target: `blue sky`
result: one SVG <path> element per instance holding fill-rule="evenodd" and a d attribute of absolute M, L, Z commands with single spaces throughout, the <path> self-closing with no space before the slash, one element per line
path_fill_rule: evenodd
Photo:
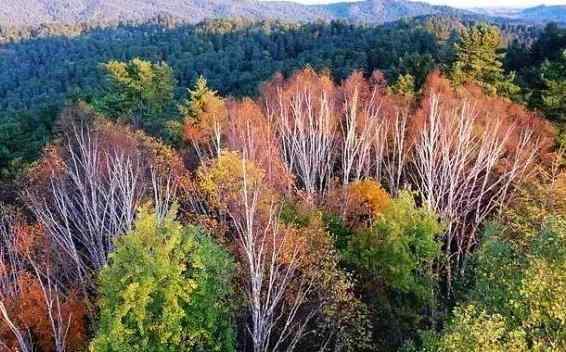
<path fill-rule="evenodd" d="M 434 4 L 449 5 L 455 7 L 526 7 L 544 4 L 549 5 L 566 5 L 566 0 L 423 0 L 426 2 Z M 318 4 L 345 1 L 343 0 L 290 0 L 307 4 Z"/>

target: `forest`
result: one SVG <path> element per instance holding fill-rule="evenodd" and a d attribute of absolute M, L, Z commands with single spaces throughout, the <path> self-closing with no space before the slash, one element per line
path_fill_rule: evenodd
<path fill-rule="evenodd" d="M 433 16 L 378 26 L 360 26 L 341 22 L 301 24 L 217 20 L 194 25 L 177 24 L 168 17 L 149 23 L 96 27 L 64 25 L 34 29 L 1 29 L 0 57 L 0 352 L 124 352 L 133 351 L 352 352 L 566 351 L 566 29 L 552 23 L 544 27 L 493 25 Z"/>

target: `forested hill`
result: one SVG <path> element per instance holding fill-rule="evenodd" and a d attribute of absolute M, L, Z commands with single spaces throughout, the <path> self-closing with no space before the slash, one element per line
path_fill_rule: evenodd
<path fill-rule="evenodd" d="M 420 84 L 428 72 L 434 65 L 442 62 L 448 54 L 439 45 L 439 40 L 448 39 L 452 30 L 464 28 L 466 24 L 455 18 L 431 17 L 408 22 L 403 21 L 385 26 L 356 26 L 339 22 L 303 24 L 287 24 L 279 22 L 252 22 L 217 20 L 194 25 L 177 24 L 171 18 L 141 25 L 121 25 L 83 30 L 82 26 L 62 25 L 45 28 L 48 34 L 34 32 L 6 34 L 6 38 L 16 34 L 26 39 L 0 45 L 0 117 L 9 112 L 31 110 L 49 104 L 60 104 L 70 95 L 85 97 L 102 86 L 103 78 L 98 69 L 99 64 L 114 59 L 130 59 L 139 57 L 158 62 L 163 60 L 173 67 L 182 86 L 189 86 L 200 73 L 209 79 L 209 84 L 223 94 L 239 96 L 255 94 L 258 84 L 270 78 L 276 72 L 290 73 L 308 64 L 317 70 L 330 69 L 339 81 L 356 69 L 368 72 L 378 69 L 384 71 L 389 79 L 394 80 L 399 74 L 412 73 Z M 509 41 L 516 37 L 525 42 L 536 37 L 539 29 L 525 26 L 501 27 Z M 452 44 L 448 42 L 444 45 L 449 49 Z"/>
<path fill-rule="evenodd" d="M 471 10 L 475 13 L 502 18 L 528 21 L 534 23 L 556 22 L 562 24 L 566 24 L 566 5 L 547 6 L 542 5 L 540 6 L 532 7 L 524 9 L 508 8 L 478 8 Z"/>
<path fill-rule="evenodd" d="M 174 16 L 193 24 L 211 18 L 232 18 L 241 17 L 250 20 L 258 20 L 273 19 L 291 21 L 343 20 L 355 22 L 382 23 L 394 21 L 404 17 L 412 17 L 433 14 L 453 15 L 458 14 L 465 15 L 466 11 L 440 6 L 434 6 L 424 3 L 405 0 L 369 0 L 352 3 L 342 3 L 330 5 L 307 6 L 291 2 L 269 2 L 252 0 L 85 0 L 3 0 L 0 9 L 0 25 L 37 25 L 47 23 L 63 23 L 125 21 L 142 21 L 161 15 Z"/>
<path fill-rule="evenodd" d="M 540 6 L 526 9 L 521 11 L 518 17 L 524 19 L 541 22 L 546 22 L 551 21 L 555 22 L 566 23 L 566 4 L 561 6 Z"/>

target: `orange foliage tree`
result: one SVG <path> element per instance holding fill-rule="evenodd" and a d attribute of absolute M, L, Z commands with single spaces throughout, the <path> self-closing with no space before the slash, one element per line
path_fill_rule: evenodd
<path fill-rule="evenodd" d="M 448 80 L 436 73 L 430 76 L 424 90 L 420 105 L 408 128 L 411 141 L 411 168 L 407 170 L 416 189 L 420 191 L 427 205 L 441 216 L 446 224 L 445 244 L 447 271 L 450 280 L 453 267 L 463 271 L 470 252 L 477 244 L 477 230 L 488 217 L 497 213 L 509 198 L 517 184 L 525 177 L 537 160 L 544 163 L 553 143 L 553 128 L 538 116 L 503 98 L 486 96 L 479 87 L 470 85 L 454 89 Z"/>
<path fill-rule="evenodd" d="M 86 320 L 87 310 L 84 300 L 75 289 L 65 287 L 58 280 L 55 272 L 59 269 L 53 264 L 52 255 L 45 240 L 43 228 L 39 225 L 27 225 L 21 215 L 15 210 L 2 206 L 0 212 L 0 351 L 32 351 L 36 349 L 49 352 L 59 352 L 82 349 L 86 343 Z"/>
<path fill-rule="evenodd" d="M 280 75 L 264 86 L 262 99 L 267 119 L 273 123 L 283 161 L 288 170 L 296 176 L 299 188 L 304 189 L 310 199 L 324 198 L 333 177 L 340 177 L 344 185 L 368 176 L 385 185 L 392 194 L 397 194 L 402 187 L 411 187 L 419 190 L 426 204 L 443 217 L 448 226 L 445 245 L 449 274 L 453 267 L 463 269 L 469 253 L 476 244 L 478 228 L 488 216 L 494 215 L 509 198 L 515 186 L 526 176 L 530 166 L 537 162 L 545 162 L 552 150 L 554 135 L 553 127 L 535 114 L 504 98 L 487 96 L 480 87 L 470 84 L 455 88 L 439 73 L 431 73 L 420 97 L 397 96 L 383 88 L 383 80 L 377 72 L 369 80 L 355 72 L 338 87 L 326 74 L 318 74 L 309 68 L 296 73 L 285 81 Z"/>

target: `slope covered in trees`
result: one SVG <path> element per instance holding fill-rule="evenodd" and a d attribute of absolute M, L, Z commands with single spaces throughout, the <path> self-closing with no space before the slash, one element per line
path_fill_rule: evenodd
<path fill-rule="evenodd" d="M 328 5 L 304 5 L 293 2 L 270 2 L 250 0 L 162 0 L 158 1 L 138 0 L 134 2 L 122 0 L 73 0 L 65 2 L 54 0 L 4 0 L 2 9 L 0 9 L 0 25 L 39 25 L 47 23 L 73 23 L 97 21 L 101 22 L 124 21 L 144 21 L 160 15 L 173 16 L 181 20 L 192 23 L 213 19 L 244 18 L 255 20 L 278 20 L 303 22 L 321 20 L 340 20 L 378 24 L 395 21 L 401 18 L 435 14 L 451 15 L 468 13 L 466 11 L 444 6 L 433 6 L 427 3 L 404 0 L 366 0 L 355 3 L 346 2 Z"/>
<path fill-rule="evenodd" d="M 458 32 L 473 23 L 463 23 L 457 19 L 431 17 L 412 22 L 404 22 L 382 27 L 359 27 L 341 23 L 294 25 L 268 22 L 256 24 L 220 21 L 191 26 L 179 25 L 169 18 L 162 18 L 153 24 L 109 26 L 103 29 L 81 26 L 45 26 L 42 30 L 4 32 L 5 43 L 0 56 L 0 119 L 3 123 L 0 136 L 3 145 L 0 149 L 0 166 L 5 172 L 36 158 L 41 147 L 51 134 L 55 117 L 65 101 L 89 100 L 105 86 L 102 63 L 114 60 L 127 60 L 138 57 L 155 62 L 166 61 L 173 70 L 175 80 L 182 86 L 191 86 L 199 74 L 206 76 L 209 85 L 224 95 L 240 96 L 257 94 L 257 86 L 277 72 L 287 75 L 308 64 L 316 70 L 330 69 L 335 80 L 343 79 L 354 70 L 361 70 L 367 75 L 379 68 L 393 84 L 401 74 L 407 79 L 414 80 L 414 88 L 419 90 L 429 71 L 438 65 L 449 66 L 453 60 L 453 46 Z M 521 45 L 532 42 L 539 32 L 536 28 L 521 26 L 503 27 L 503 40 L 501 45 L 514 39 Z M 176 88 L 173 95 L 178 99 L 184 92 Z M 508 66 L 507 70 L 521 71 L 524 67 Z M 173 104 L 165 108 L 170 112 L 176 110 Z"/>
<path fill-rule="evenodd" d="M 517 41 L 504 57 L 500 31 L 484 24 L 452 31 L 452 24 L 431 20 L 416 29 L 406 24 L 376 28 L 338 24 L 289 27 L 263 25 L 243 26 L 244 39 L 223 30 L 229 23 L 216 21 L 204 30 L 209 48 L 235 48 L 221 41 L 226 36 L 246 50 L 245 43 L 283 43 L 283 49 L 303 45 L 313 62 L 310 66 L 283 51 L 278 74 L 243 61 L 244 71 L 225 72 L 214 81 L 198 73 L 214 73 L 217 66 L 196 62 L 203 71 L 188 67 L 192 79 L 180 80 L 173 50 L 161 52 L 155 46 L 156 60 L 134 57 L 110 57 L 99 63 L 100 87 L 79 93 L 40 119 L 30 103 L 28 115 L 9 114 L 3 130 L 4 173 L 0 207 L 0 351 L 240 351 L 244 352 L 363 351 L 563 351 L 566 347 L 565 265 L 566 167 L 559 129 L 563 108 L 563 31 L 552 25 L 526 50 Z M 528 70 L 543 72 L 539 111 L 528 109 L 535 101 Z M 224 87 L 229 77 L 258 72 L 247 91 Z M 346 51 L 332 45 L 325 52 L 323 39 L 310 45 L 306 38 L 349 39 Z M 150 43 L 161 46 L 170 33 L 154 26 Z M 227 51 L 218 50 L 217 57 L 232 62 Z M 539 63 L 526 69 L 519 64 L 523 59 Z M 356 47 L 369 39 L 378 47 Z M 21 136 L 26 146 L 10 137 Z M 199 25 L 190 30 L 202 35 Z M 204 61 L 209 50 L 197 57 Z"/>

